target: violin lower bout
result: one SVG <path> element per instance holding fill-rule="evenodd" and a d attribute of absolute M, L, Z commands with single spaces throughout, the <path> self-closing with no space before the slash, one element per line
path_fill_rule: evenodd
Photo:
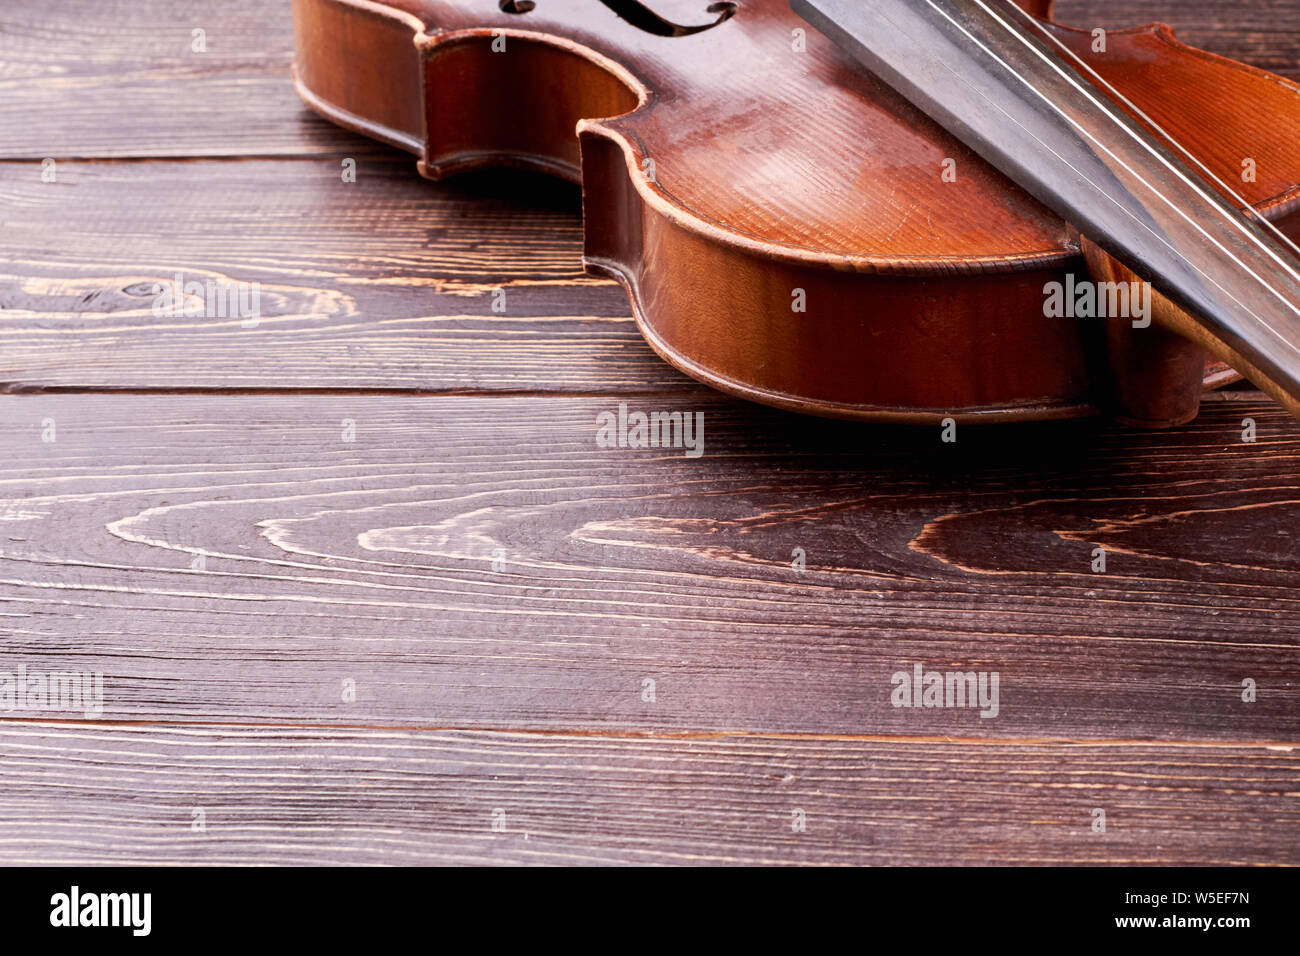
<path fill-rule="evenodd" d="M 1080 417 L 1110 410 L 1135 423 L 1164 427 L 1194 417 L 1201 391 L 1238 377 L 1221 363 L 1207 363 L 1204 352 L 1156 329 L 1129 335 L 1116 320 L 1053 317 L 1044 313 L 1045 290 L 1071 273 L 1086 279 L 1089 266 L 1077 250 L 978 262 L 872 265 L 869 270 L 835 255 L 768 242 L 692 212 L 645 173 L 646 147 L 637 124 L 651 98 L 646 86 L 614 60 L 582 42 L 542 33 L 510 33 L 508 57 L 492 49 L 499 29 L 432 28 L 409 11 L 362 0 L 294 0 L 297 87 L 310 107 L 343 125 L 417 154 L 421 173 L 433 179 L 481 166 L 521 165 L 582 182 L 585 268 L 624 284 L 640 329 L 656 352 L 682 371 L 725 392 L 785 409 L 829 417 L 911 423 L 1005 421 Z"/>

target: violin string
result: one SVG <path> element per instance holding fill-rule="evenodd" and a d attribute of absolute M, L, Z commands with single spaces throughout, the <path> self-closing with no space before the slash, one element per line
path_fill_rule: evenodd
<path fill-rule="evenodd" d="M 1187 264 L 1196 271 L 1209 282 L 1221 290 L 1224 294 L 1230 298 L 1260 322 L 1266 324 L 1263 319 L 1258 316 L 1243 303 L 1241 303 L 1227 290 L 1222 287 L 1217 281 L 1202 270 L 1194 263 L 1189 260 L 1161 234 L 1152 229 L 1150 225 L 1139 219 L 1118 200 L 1071 163 L 1064 157 L 1039 137 L 1031 130 L 1026 127 L 1010 114 L 1002 107 L 988 98 L 983 92 L 972 86 L 971 90 L 984 99 L 991 108 L 996 110 L 1004 116 L 1009 122 L 1018 127 L 1026 134 L 1036 142 L 1047 152 L 1054 156 L 1065 166 L 1094 188 L 1097 193 L 1117 207 L 1117 209 L 1133 220 L 1134 224 L 1148 232 L 1152 238 L 1159 242 L 1176 255 L 1184 259 Z M 1004 66 L 1015 76 L 1031 89 L 1033 88 L 1029 81 L 1019 75 L 979 42 L 979 41 L 968 33 L 967 36 L 977 45 L 986 51 L 992 57 Z M 880 14 L 877 10 L 877 14 L 889 24 L 897 32 L 901 34 L 906 34 L 906 32 L 901 26 L 884 14 Z M 957 79 L 963 79 L 949 64 L 940 61 L 942 66 Z M 1230 253 L 1221 246 L 1215 243 L 1222 251 L 1249 272 L 1250 270 Z M 1133 175 L 1150 188 L 1152 188 L 1142 178 L 1135 173 Z M 1066 120 L 1077 127 L 1078 124 L 1066 116 Z M 1187 217 L 1183 214 L 1174 205 L 1175 211 Z M 1035 90 L 1038 95 L 1046 99 L 1039 91 Z M 1085 129 L 1082 132 L 1092 138 Z M 1206 236 L 1214 243 L 1213 237 Z M 957 25 L 959 30 L 963 29 L 954 22 L 954 25 Z M 1294 350 L 1296 347 L 1288 342 Z M 1173 206 L 1171 202 L 1165 200 L 1169 204 Z M 1122 161 L 1116 160 L 1122 164 Z M 1299 353 L 1300 349 L 1296 349 Z"/>
<path fill-rule="evenodd" d="M 1006 29 L 1007 33 L 1040 59 L 1141 146 L 1149 152 L 1204 200 L 1237 230 L 1299 282 L 1300 275 L 1294 266 L 1275 252 L 1248 228 L 1242 217 L 1221 207 L 1203 185 L 1191 179 L 1138 132 L 1125 123 L 1108 105 L 1102 102 L 1048 54 L 1038 48 L 981 0 L 971 1 Z M 1058 106 L 1036 89 L 1030 81 L 985 46 L 930 0 L 926 3 L 942 15 L 1038 95 L 1064 118 L 1086 135 L 1163 200 L 1177 210 L 1176 205 L 1132 170 L 1074 121 Z M 1275 290 L 1263 279 L 1256 275 L 1256 279 L 1299 314 L 1300 309 Z"/>
<path fill-rule="evenodd" d="M 1178 205 L 1149 183 L 1135 170 L 1130 167 L 1077 121 L 1070 116 L 1041 91 L 1036 88 L 1032 82 L 1020 74 L 945 11 L 936 6 L 933 0 L 926 0 L 927 5 L 950 23 L 969 40 L 1002 66 L 1013 76 L 1039 97 L 1068 123 L 1073 126 L 1133 177 L 1201 234 L 1212 244 L 1275 297 L 1288 309 L 1300 316 L 1300 308 L 1256 273 L 1252 269 L 1201 227 L 1189 214 L 1180 209 Z M 1190 261 L 1182 252 L 1171 245 L 1151 229 L 1146 227 L 1151 234 L 1158 238 L 1189 266 L 1194 269 L 1248 313 L 1262 326 L 1268 330 L 1293 351 L 1300 353 L 1300 348 L 1273 329 L 1265 319 L 1258 315 Z M 1268 248 L 1260 239 L 1248 230 L 1238 217 L 1230 215 L 1214 203 L 1212 197 L 1205 193 L 1203 187 L 1198 187 L 1178 171 L 1176 167 L 1170 166 L 1210 207 L 1216 210 L 1278 262 L 1284 270 L 1293 274 L 1292 268 L 1274 254 Z M 1106 112 L 1104 107 L 1093 98 L 1065 73 L 1060 66 L 1054 66 L 1058 73 L 1102 111 Z M 1017 121 L 990 101 L 990 105 L 995 107 L 1016 125 L 1064 162 L 1063 158 Z M 1036 48 L 1024 38 L 1015 33 L 1014 29 L 1004 23 L 1011 34 L 1051 66 L 1050 57 Z M 1078 174 L 1102 195 L 1119 205 L 1104 189 L 1075 169 Z M 960 79 L 963 79 L 946 63 L 942 65 Z M 979 0 L 972 1 L 992 14 Z M 1170 165 L 1166 159 L 1166 165 Z"/>
<path fill-rule="evenodd" d="M 1300 246 L 1213 171 L 1197 156 L 1180 142 L 1122 92 L 1109 82 L 1081 57 L 1072 50 L 1043 23 L 1017 6 L 1024 20 L 1056 46 L 1071 60 L 1155 131 L 1168 143 L 1184 155 L 1231 198 L 1262 227 L 1274 234 L 1278 240 L 1300 256 Z"/>
<path fill-rule="evenodd" d="M 1149 232 L 1153 238 L 1162 244 L 1226 296 L 1252 317 L 1265 329 L 1277 338 L 1279 342 L 1300 355 L 1300 347 L 1276 331 L 1268 322 L 1239 300 L 1213 277 L 1189 260 L 1163 236 L 1139 219 L 1121 203 L 1070 163 L 1035 134 L 972 85 L 971 89 L 983 98 L 989 106 L 999 111 L 1012 123 L 1018 127 L 1095 189 L 1102 197 L 1107 199 L 1130 218 L 1135 224 Z M 1095 142 L 1100 149 L 1109 153 L 1105 146 L 1062 111 L 1029 82 L 956 22 L 943 11 L 935 8 L 938 13 L 946 18 L 960 31 L 1029 88 L 1055 109 L 1070 123 Z M 1114 159 L 1156 195 L 1164 201 L 1226 255 L 1275 295 L 1279 294 L 1229 251 L 1225 249 L 1190 217 L 1177 208 L 1176 204 L 1169 200 L 1143 180 L 1141 176 L 1112 154 Z M 958 80 L 964 80 L 947 62 L 939 61 Z M 905 30 L 886 16 L 882 15 L 899 33 L 906 34 Z M 1295 308 L 1283 299 L 1284 304 Z"/>

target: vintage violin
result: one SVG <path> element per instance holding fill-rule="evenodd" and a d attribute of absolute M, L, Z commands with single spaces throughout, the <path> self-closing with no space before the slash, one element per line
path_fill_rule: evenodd
<path fill-rule="evenodd" d="M 640 329 L 661 357 L 703 382 L 747 399 L 818 415 L 899 422 L 1045 420 L 1108 412 L 1133 423 L 1165 427 L 1195 417 L 1203 391 L 1246 376 L 1300 415 L 1300 283 L 1289 241 L 1300 233 L 1300 86 L 1264 71 L 1181 45 L 1167 26 L 1080 31 L 1052 23 L 1047 0 L 808 0 L 724 0 L 294 0 L 297 89 L 311 108 L 344 126 L 417 154 L 419 172 L 434 179 L 482 166 L 525 166 L 582 183 L 585 269 L 624 284 Z"/>

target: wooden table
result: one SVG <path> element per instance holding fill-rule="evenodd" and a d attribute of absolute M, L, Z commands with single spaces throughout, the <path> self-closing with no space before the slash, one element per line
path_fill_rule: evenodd
<path fill-rule="evenodd" d="M 810 421 L 720 397 L 671 370 L 640 340 L 619 287 L 581 275 L 578 192 L 538 178 L 493 173 L 435 186 L 418 178 L 410 158 L 331 127 L 300 106 L 287 76 L 293 48 L 285 1 L 90 3 L 9 0 L 0 12 L 0 383 L 0 671 L 103 673 L 103 714 L 0 709 L 0 861 L 79 863 L 1300 863 L 1300 427 L 1251 390 L 1217 395 L 1194 424 L 1159 434 L 1094 422 L 963 430 L 953 445 L 931 430 Z M 1090 27 L 1166 19 L 1191 43 L 1300 77 L 1297 0 L 1061 4 L 1060 20 Z M 706 454 L 597 447 L 596 416 L 625 402 L 634 409 L 705 413 Z M 188 280 L 260 283 L 260 322 L 153 314 L 151 287 L 180 273 Z M 999 674 L 999 709 L 893 707 L 894 673 L 926 670 Z"/>

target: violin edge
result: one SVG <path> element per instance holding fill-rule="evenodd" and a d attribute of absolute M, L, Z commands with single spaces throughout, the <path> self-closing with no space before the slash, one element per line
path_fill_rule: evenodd
<path fill-rule="evenodd" d="M 490 43 L 495 32 L 509 38 L 546 46 L 583 60 L 617 80 L 637 98 L 637 104 L 617 115 L 582 117 L 572 132 L 576 141 L 584 126 L 621 134 L 632 152 L 647 153 L 630 128 L 634 114 L 653 107 L 657 97 L 629 70 L 588 45 L 555 34 L 528 30 L 445 29 L 406 12 L 372 0 L 293 0 L 296 22 L 299 9 L 337 7 L 403 25 L 409 32 L 408 41 L 418 56 L 418 89 L 407 94 L 419 106 L 420 130 L 415 132 L 379 122 L 324 95 L 308 82 L 298 64 L 313 46 L 299 42 L 293 69 L 295 87 L 301 99 L 315 112 L 334 123 L 417 155 L 420 175 L 436 180 L 483 168 L 527 168 L 580 184 L 580 162 L 567 162 L 543 153 L 492 149 L 440 150 L 427 121 L 429 89 L 439 56 L 459 45 Z M 750 235 L 710 218 L 658 183 L 637 176 L 637 186 L 647 201 L 661 207 L 673 220 L 709 239 L 775 261 L 878 275 L 950 276 L 956 273 L 984 274 L 1029 271 L 1052 265 L 1064 267 L 1078 261 L 1083 251 L 1073 242 L 1050 248 L 995 252 L 982 255 L 889 254 L 799 246 Z M 1275 74 L 1184 44 L 1166 24 L 1156 23 L 1112 31 L 1115 35 L 1154 33 L 1171 48 L 1280 84 L 1300 98 L 1300 85 Z M 1255 208 L 1269 219 L 1281 218 L 1300 208 L 1299 182 L 1282 193 L 1256 203 Z M 1075 28 L 1052 24 L 1066 31 Z"/>
<path fill-rule="evenodd" d="M 292 70 L 294 86 L 305 105 L 330 122 L 416 155 L 419 174 L 433 180 L 485 168 L 528 168 L 580 184 L 579 161 L 566 162 L 547 152 L 475 148 L 442 148 L 428 124 L 429 95 L 443 55 L 491 44 L 493 29 L 442 29 L 372 0 L 293 0 L 297 48 Z M 710 218 L 656 182 L 637 175 L 636 184 L 644 198 L 680 224 L 706 238 L 773 261 L 861 274 L 946 277 L 958 273 L 983 274 L 1031 271 L 1050 266 L 1063 267 L 1078 260 L 1081 250 L 1069 245 L 1035 249 L 992 252 L 985 255 L 884 254 L 793 245 L 751 235 Z M 322 45 L 309 41 L 303 24 L 312 10 L 356 14 L 389 27 L 399 23 L 406 31 L 406 51 L 413 51 L 411 88 L 397 92 L 418 119 L 403 126 L 373 118 L 381 107 L 357 108 L 338 100 L 355 94 L 355 85 L 336 98 L 321 90 L 310 77 L 329 74 Z M 630 109 L 610 115 L 582 117 L 568 133 L 575 145 L 582 128 L 603 129 L 622 138 L 631 154 L 647 152 L 628 123 L 639 111 L 653 108 L 657 98 L 629 71 L 589 46 L 554 34 L 523 30 L 500 30 L 504 36 L 577 57 L 619 81 L 638 100 Z"/>

